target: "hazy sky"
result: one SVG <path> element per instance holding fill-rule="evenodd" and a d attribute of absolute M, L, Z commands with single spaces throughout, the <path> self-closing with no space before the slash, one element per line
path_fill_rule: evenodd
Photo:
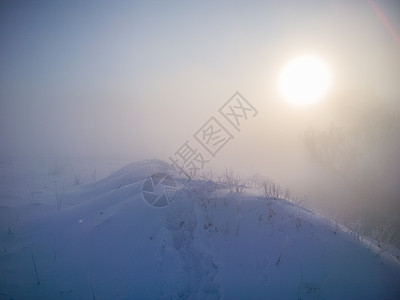
<path fill-rule="evenodd" d="M 233 142 L 226 146 L 213 161 L 218 164 L 258 170 L 261 162 L 282 157 L 281 163 L 290 165 L 291 150 L 298 141 L 298 135 L 309 126 L 329 123 L 333 113 L 332 107 L 341 107 L 343 101 L 356 101 L 354 106 L 363 106 L 368 97 L 382 102 L 378 105 L 391 105 L 400 99 L 400 46 L 380 20 L 368 1 L 314 1 L 39 1 L 0 1 L 0 125 L 1 153 L 9 155 L 29 155 L 87 157 L 122 157 L 134 160 L 145 158 L 157 158 L 166 159 L 197 131 L 235 91 L 241 92 L 258 111 L 257 117 L 247 123 L 240 134 L 235 133 Z M 325 59 L 332 69 L 333 85 L 326 98 L 317 104 L 301 108 L 292 106 L 282 100 L 277 90 L 278 74 L 287 60 L 302 53 L 313 53 Z M 400 1 L 377 1 L 395 31 L 400 32 Z"/>

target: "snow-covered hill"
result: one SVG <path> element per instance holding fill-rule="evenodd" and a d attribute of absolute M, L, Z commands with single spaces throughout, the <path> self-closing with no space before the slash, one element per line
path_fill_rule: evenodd
<path fill-rule="evenodd" d="M 243 194 L 230 192 L 226 186 L 208 181 L 188 181 L 175 175 L 167 163 L 155 160 L 146 160 L 128 165 L 107 178 L 90 184 L 78 186 L 62 194 L 60 211 L 56 210 L 52 201 L 13 207 L 0 204 L 0 299 L 383 299 L 400 299 L 400 268 L 399 259 L 339 225 L 287 200 L 266 198 L 256 189 L 247 189 Z M 173 202 L 168 206 L 157 208 L 150 206 L 143 198 L 142 187 L 148 176 L 158 172 L 169 173 L 176 176 L 177 192 Z"/>

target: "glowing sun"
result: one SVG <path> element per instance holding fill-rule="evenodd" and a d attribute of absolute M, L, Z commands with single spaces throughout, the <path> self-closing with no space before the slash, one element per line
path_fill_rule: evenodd
<path fill-rule="evenodd" d="M 325 94 L 329 87 L 331 79 L 330 71 L 328 65 L 322 60 L 315 56 L 308 55 L 310 56 L 303 56 L 296 58 L 289 62 L 287 64 L 283 69 L 279 81 L 280 90 L 284 98 L 293 103 L 298 104 L 306 104 L 320 99 Z"/>

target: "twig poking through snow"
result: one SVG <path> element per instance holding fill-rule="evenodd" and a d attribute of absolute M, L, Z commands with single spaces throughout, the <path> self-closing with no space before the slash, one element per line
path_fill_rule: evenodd
<path fill-rule="evenodd" d="M 96 299 L 94 292 L 92 281 L 90 278 L 90 287 L 92 295 L 93 300 L 97 300 Z"/>
<path fill-rule="evenodd" d="M 31 259 L 32 257 L 32 261 L 34 268 L 37 280 L 37 285 L 40 285 L 40 281 L 38 273 L 36 264 L 35 259 L 32 253 Z"/>

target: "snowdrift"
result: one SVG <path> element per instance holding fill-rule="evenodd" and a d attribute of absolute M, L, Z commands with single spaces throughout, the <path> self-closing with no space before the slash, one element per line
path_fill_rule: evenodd
<path fill-rule="evenodd" d="M 166 162 L 148 160 L 131 164 L 101 181 L 79 187 L 65 194 L 61 208 L 58 212 L 44 204 L 31 213 L 31 205 L 14 208 L 1 206 L 1 216 L 8 216 L 1 222 L 0 249 L 0 299 L 380 299 L 400 299 L 400 265 L 397 257 L 379 251 L 376 246 L 327 219 L 286 200 L 265 198 L 255 188 L 242 193 L 232 193 L 225 185 L 207 181 L 188 181 L 174 173 Z M 142 197 L 142 185 L 148 177 L 157 172 L 168 172 L 176 178 L 177 188 L 175 199 L 170 205 L 159 208 L 151 207 Z"/>

